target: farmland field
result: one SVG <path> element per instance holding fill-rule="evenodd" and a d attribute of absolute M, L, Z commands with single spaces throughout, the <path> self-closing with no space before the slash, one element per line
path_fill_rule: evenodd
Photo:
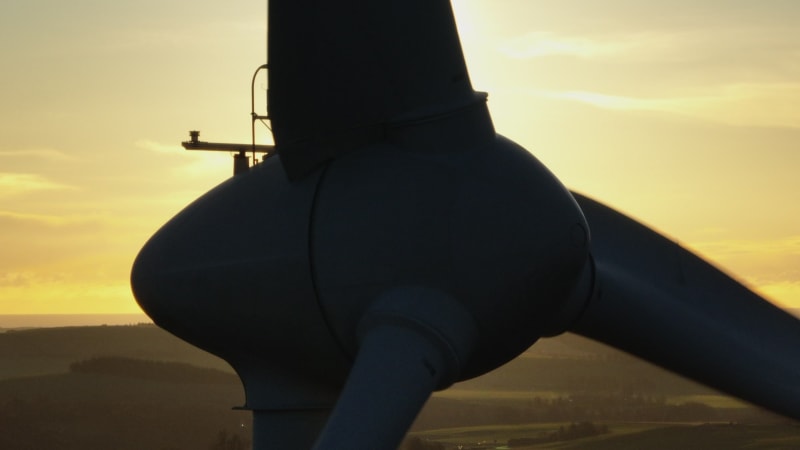
<path fill-rule="evenodd" d="M 458 384 L 433 396 L 415 421 L 410 436 L 419 441 L 408 443 L 403 450 L 413 450 L 420 441 L 426 449 L 451 450 L 512 448 L 517 449 L 657 450 L 676 449 L 800 449 L 800 425 L 665 371 L 623 353 L 571 334 L 557 338 L 542 340 L 523 355 L 492 373 Z M 0 422 L 5 432 L 0 433 L 0 449 L 157 449 L 182 450 L 211 448 L 215 442 L 238 443 L 231 448 L 246 450 L 250 436 L 250 412 L 231 409 L 245 403 L 242 386 L 228 364 L 183 342 L 150 324 L 127 326 L 77 327 L 19 330 L 0 333 Z"/>

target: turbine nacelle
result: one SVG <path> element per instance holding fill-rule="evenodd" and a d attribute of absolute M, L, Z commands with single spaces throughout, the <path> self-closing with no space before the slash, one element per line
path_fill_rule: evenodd
<path fill-rule="evenodd" d="M 570 192 L 526 150 L 495 134 L 483 96 L 472 91 L 448 0 L 349 0 L 341 2 L 271 0 L 269 4 L 269 109 L 278 155 L 225 182 L 186 208 L 150 240 L 135 261 L 131 282 L 138 302 L 156 323 L 180 337 L 227 360 L 243 379 L 248 407 L 254 410 L 254 448 L 309 449 L 362 449 L 395 448 L 432 391 L 489 371 L 519 354 L 540 337 L 572 330 L 626 350 L 668 368 L 794 418 L 800 418 L 800 328 L 798 321 L 669 240 L 605 206 Z"/>
<path fill-rule="evenodd" d="M 423 383 L 422 403 L 433 390 L 493 369 L 521 353 L 541 336 L 564 332 L 581 310 L 591 290 L 587 224 L 570 193 L 530 153 L 494 133 L 484 101 L 458 111 L 421 122 L 398 123 L 387 128 L 385 143 L 347 154 L 301 181 L 289 182 L 277 157 L 227 181 L 185 209 L 151 239 L 137 258 L 132 277 L 136 299 L 156 323 L 184 339 L 226 359 L 240 374 L 246 389 L 248 407 L 258 410 L 331 408 L 353 363 L 373 365 L 384 357 L 366 354 L 371 345 L 394 359 L 392 353 L 431 354 L 422 364 L 430 380 L 403 379 L 397 389 Z"/>

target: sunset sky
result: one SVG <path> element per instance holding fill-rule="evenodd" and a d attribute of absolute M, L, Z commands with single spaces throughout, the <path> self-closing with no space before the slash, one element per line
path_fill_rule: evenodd
<path fill-rule="evenodd" d="M 632 215 L 698 252 L 782 306 L 800 308 L 800 80 L 800 2 L 793 0 L 657 1 L 614 1 L 454 0 L 454 5 L 473 86 L 487 92 L 496 130 L 524 145 L 572 188 Z M 232 174 L 230 155 L 185 152 L 179 145 L 191 129 L 200 129 L 202 140 L 246 142 L 250 139 L 250 79 L 255 68 L 266 61 L 266 3 L 261 0 L 216 3 L 178 0 L 95 1 L 15 0 L 4 3 L 0 28 L 0 314 L 139 312 L 127 281 L 134 257 L 149 236 L 185 205 Z M 263 97 L 265 79 L 256 84 Z M 259 142 L 270 141 L 264 131 Z"/>

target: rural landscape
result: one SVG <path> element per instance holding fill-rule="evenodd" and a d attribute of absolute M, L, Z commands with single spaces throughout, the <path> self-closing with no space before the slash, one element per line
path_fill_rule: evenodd
<path fill-rule="evenodd" d="M 402 446 L 403 450 L 525 449 L 800 449 L 800 423 L 767 412 L 674 375 L 618 351 L 569 333 L 556 338 L 542 340 L 521 356 L 493 373 L 462 383 L 437 394 L 428 402 Z M 183 342 L 150 323 L 124 326 L 93 326 L 0 330 L 0 448 L 17 450 L 64 449 L 246 450 L 250 448 L 250 412 L 235 408 L 244 405 L 244 392 L 236 375 L 225 362 Z"/>

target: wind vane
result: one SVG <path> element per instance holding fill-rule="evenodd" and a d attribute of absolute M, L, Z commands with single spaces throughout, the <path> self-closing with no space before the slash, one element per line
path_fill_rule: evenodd
<path fill-rule="evenodd" d="M 255 85 L 256 77 L 261 70 L 265 70 L 269 67 L 265 64 L 257 68 L 253 75 L 251 85 L 251 135 L 252 139 L 250 144 L 206 142 L 199 140 L 200 131 L 194 130 L 190 131 L 190 140 L 180 143 L 187 150 L 219 151 L 230 152 L 234 153 L 234 165 L 233 174 L 236 175 L 244 173 L 248 171 L 250 167 L 250 161 L 247 155 L 248 152 L 252 153 L 253 164 L 257 164 L 256 153 L 260 153 L 264 154 L 262 161 L 274 153 L 274 145 L 266 145 L 256 144 L 255 124 L 258 120 L 266 125 L 265 121 L 270 119 L 268 115 L 259 115 L 255 109 Z"/>

